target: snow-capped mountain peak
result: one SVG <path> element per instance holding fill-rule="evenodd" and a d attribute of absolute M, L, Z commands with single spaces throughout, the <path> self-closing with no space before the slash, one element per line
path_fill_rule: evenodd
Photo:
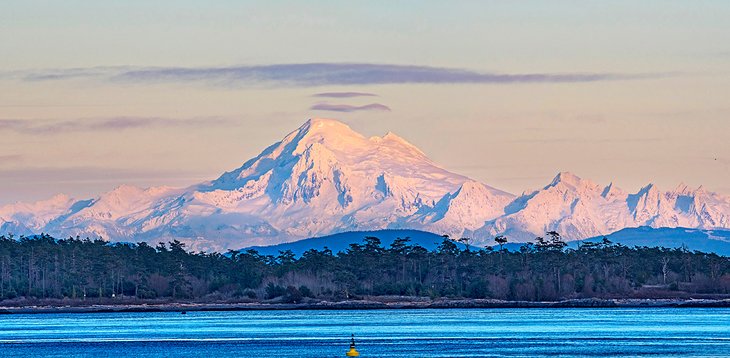
<path fill-rule="evenodd" d="M 689 227 L 705 229 L 716 228 L 729 228 L 730 207 L 727 198 L 715 193 L 705 194 L 699 189 L 693 190 L 681 183 L 674 191 L 663 192 L 653 184 L 649 184 L 632 194 L 627 193 L 612 183 L 604 187 L 567 172 L 561 172 L 546 187 L 534 192 L 524 193 L 507 206 L 504 215 L 485 227 L 485 231 L 490 234 L 508 234 L 518 241 L 527 240 L 547 231 L 557 231 L 569 239 L 605 235 L 627 227 L 651 226 L 656 227 Z"/>
<path fill-rule="evenodd" d="M 583 179 L 572 173 L 563 171 L 557 174 L 549 185 L 544 188 L 545 189 L 552 187 L 563 187 L 571 189 L 579 190 L 594 191 L 600 189 L 599 185 L 587 179 Z"/>
<path fill-rule="evenodd" d="M 570 172 L 566 171 L 562 171 L 557 174 L 552 181 L 550 185 L 554 186 L 560 183 L 563 183 L 574 186 L 579 184 L 582 180 L 581 178 L 574 174 Z"/>
<path fill-rule="evenodd" d="M 315 143 L 319 143 L 331 150 L 348 150 L 363 146 L 367 140 L 364 136 L 356 132 L 344 123 L 336 120 L 316 118 L 309 120 L 297 130 L 289 134 L 281 143 L 286 143 L 291 142 L 296 143 L 296 147 L 292 154 L 298 154 L 302 153 L 309 147 Z"/>
<path fill-rule="evenodd" d="M 615 186 L 613 182 L 611 182 L 604 188 L 601 194 L 601 195 L 604 199 L 609 200 L 626 197 L 626 192 L 619 188 Z"/>
<path fill-rule="evenodd" d="M 123 185 L 94 199 L 67 204 L 64 209 L 43 222 L 35 221 L 30 230 L 39 231 L 43 230 L 60 235 L 98 235 L 115 240 L 167 240 L 173 238 L 189 242 L 196 248 L 223 248 L 288 241 L 346 230 L 409 227 L 457 231 L 465 222 L 476 228 L 488 220 L 500 215 L 504 206 L 513 196 L 443 169 L 428 159 L 423 152 L 403 138 L 393 133 L 367 138 L 340 121 L 326 119 L 311 119 L 236 169 L 225 173 L 217 179 L 182 189 L 160 187 L 145 189 Z M 448 205 L 436 207 L 440 200 L 446 200 Z"/>
<path fill-rule="evenodd" d="M 404 153 L 407 153 L 411 156 L 423 158 L 426 158 L 426 155 L 417 147 L 401 137 L 392 132 L 387 132 L 384 136 L 380 137 L 371 137 L 370 140 L 374 142 L 379 144 L 385 142 L 388 147 L 392 147 L 402 149 Z"/>
<path fill-rule="evenodd" d="M 561 172 L 545 187 L 515 196 L 442 168 L 411 143 L 394 133 L 366 138 L 343 122 L 315 117 L 237 168 L 211 181 L 184 188 L 156 187 L 146 189 L 123 185 L 92 199 L 77 200 L 64 196 L 29 204 L 21 203 L 0 207 L 0 233 L 30 234 L 44 232 L 60 237 L 80 235 L 126 241 L 167 241 L 178 238 L 196 250 L 238 248 L 253 245 L 271 244 L 346 231 L 389 229 L 419 229 L 453 236 L 468 235 L 478 244 L 488 243 L 496 235 L 506 234 L 513 242 L 530 240 L 551 230 L 559 231 L 566 239 L 582 239 L 610 233 L 627 227 L 646 226 L 662 227 L 730 228 L 730 198 L 700 188 L 693 189 L 681 183 L 674 191 L 664 192 L 650 184 L 632 195 L 612 184 L 603 186 L 569 172 Z"/>

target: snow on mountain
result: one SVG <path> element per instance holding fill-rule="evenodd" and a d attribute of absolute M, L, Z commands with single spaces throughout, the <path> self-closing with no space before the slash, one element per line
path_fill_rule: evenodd
<path fill-rule="evenodd" d="M 39 208 L 43 205 L 20 211 L 13 207 L 4 208 L 2 218 L 10 218 L 13 223 L 32 223 L 31 231 L 44 231 L 59 236 L 101 236 L 112 240 L 133 241 L 141 240 L 160 241 L 175 239 L 188 242 L 198 249 L 236 248 L 254 244 L 271 244 L 350 230 L 422 227 L 436 227 L 458 230 L 465 224 L 477 226 L 500 215 L 505 204 L 513 199 L 512 195 L 473 181 L 463 176 L 446 171 L 434 163 L 419 149 L 393 133 L 378 137 L 366 138 L 343 123 L 334 120 L 312 119 L 235 170 L 223 174 L 217 179 L 182 189 L 162 188 L 143 189 L 129 186 L 121 186 L 92 200 L 76 201 L 69 199 L 49 214 Z"/>
<path fill-rule="evenodd" d="M 436 230 L 438 232 L 453 234 L 459 234 L 480 229 L 489 221 L 503 215 L 505 206 L 514 200 L 513 196 L 486 186 L 478 182 L 470 180 L 462 184 L 455 192 L 446 194 L 432 207 L 428 207 L 415 215 L 410 221 L 412 227 L 420 227 L 424 229 Z"/>
<path fill-rule="evenodd" d="M 433 207 L 443 196 L 458 189 L 468 178 L 448 172 L 435 164 L 413 145 L 390 132 L 382 137 L 366 138 L 337 120 L 315 119 L 308 122 L 237 169 L 226 173 L 217 179 L 197 186 L 190 202 L 183 210 L 184 214 L 202 217 L 219 223 L 218 228 L 230 229 L 228 234 L 237 236 L 239 222 L 246 222 L 247 230 L 253 232 L 239 239 L 257 240 L 261 243 L 279 242 L 340 231 L 408 226 L 406 218 L 422 210 Z M 510 195 L 489 188 L 501 199 L 484 209 L 497 212 Z M 224 216 L 234 220 L 220 222 Z"/>
<path fill-rule="evenodd" d="M 605 187 L 567 172 L 563 172 L 558 174 L 550 184 L 539 190 L 521 195 L 505 208 L 505 215 L 493 221 L 479 231 L 483 238 L 498 234 L 505 234 L 515 241 L 523 242 L 534 239 L 535 235 L 541 235 L 547 231 L 557 231 L 567 238 L 572 240 L 610 234 L 624 228 L 644 226 L 655 227 L 689 227 L 702 229 L 723 228 L 730 228 L 730 199 L 715 193 L 709 193 L 702 188 L 692 189 L 683 184 L 673 191 L 661 191 L 651 184 L 641 189 L 635 194 L 629 194 L 611 184 Z"/>
<path fill-rule="evenodd" d="M 122 185 L 106 193 L 95 199 L 76 202 L 69 210 L 46 225 L 45 230 L 50 233 L 61 232 L 72 236 L 75 235 L 108 238 L 114 240 L 124 241 L 133 240 L 134 236 L 144 232 L 145 224 L 145 219 L 155 213 L 155 206 L 159 204 L 160 200 L 168 197 L 172 194 L 179 194 L 181 190 L 168 187 L 157 187 L 145 189 L 127 185 Z"/>
<path fill-rule="evenodd" d="M 730 228 L 730 199 L 714 193 L 681 185 L 676 190 L 664 192 L 650 185 L 631 195 L 611 184 L 605 187 L 566 172 L 559 174 L 548 186 L 518 197 L 441 168 L 416 147 L 393 133 L 367 138 L 337 120 L 312 119 L 236 169 L 225 173 L 216 179 L 186 188 L 157 187 L 144 189 L 130 186 L 121 186 L 94 199 L 78 200 L 60 195 L 48 200 L 29 204 L 19 203 L 0 207 L 0 233 L 29 234 L 44 232 L 61 237 L 81 235 L 120 241 L 166 241 L 174 239 L 189 243 L 195 250 L 216 250 L 257 245 L 268 245 L 348 231 L 392 229 L 416 229 L 455 236 L 468 235 L 478 244 L 488 243 L 495 235 L 506 234 L 513 241 L 527 241 L 549 230 L 556 230 L 569 239 L 581 239 L 610 233 L 627 227 L 646 226 L 661 227 Z"/>
<path fill-rule="evenodd" d="M 73 207 L 75 201 L 71 198 L 63 194 L 59 194 L 49 199 L 30 203 L 18 203 L 0 206 L 0 234 L 7 233 L 12 233 L 16 235 L 29 235 L 39 233 L 50 223 Z"/>
<path fill-rule="evenodd" d="M 200 185 L 196 194 L 197 201 L 242 214 L 267 218 L 266 223 L 273 229 L 270 235 L 300 238 L 321 234 L 351 230 L 397 228 L 408 228 L 421 223 L 411 220 L 415 214 L 433 210 L 437 202 L 450 193 L 457 191 L 469 179 L 442 169 L 430 160 L 416 147 L 394 134 L 389 133 L 382 137 L 367 138 L 355 132 L 343 123 L 334 120 L 316 119 L 310 121 L 239 168 L 209 183 Z M 496 200 L 489 202 L 482 200 L 482 210 L 489 213 L 499 212 L 511 195 L 483 185 L 483 190 Z"/>

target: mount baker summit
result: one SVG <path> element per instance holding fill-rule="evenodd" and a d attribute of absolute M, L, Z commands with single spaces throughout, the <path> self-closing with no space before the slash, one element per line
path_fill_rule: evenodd
<path fill-rule="evenodd" d="M 639 226 L 714 229 L 730 229 L 730 197 L 681 184 L 672 191 L 662 191 L 651 184 L 632 194 L 612 185 L 602 186 L 566 172 L 559 173 L 546 187 L 516 196 L 439 167 L 415 146 L 395 134 L 366 138 L 338 120 L 312 119 L 238 168 L 210 181 L 184 188 L 154 187 L 145 189 L 124 185 L 92 199 L 78 200 L 62 195 L 34 203 L 16 203 L 0 207 L 0 234 L 31 235 L 43 232 L 58 237 L 79 236 L 100 237 L 114 241 L 166 241 L 177 239 L 198 250 L 215 250 L 274 244 L 346 231 L 409 228 L 474 239 L 474 244 L 490 243 L 494 235 L 507 235 L 512 242 L 524 242 L 553 229 L 570 241 L 607 234 L 626 228 Z"/>

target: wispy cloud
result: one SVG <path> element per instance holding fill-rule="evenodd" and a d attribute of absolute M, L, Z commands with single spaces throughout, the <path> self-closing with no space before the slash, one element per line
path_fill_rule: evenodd
<path fill-rule="evenodd" d="M 10 79 L 21 80 L 29 82 L 38 81 L 68 80 L 79 79 L 95 79 L 106 78 L 128 71 L 138 69 L 138 67 L 130 66 L 106 66 L 104 67 L 90 67 L 68 68 L 44 69 L 23 70 L 0 72 L 0 79 Z"/>
<path fill-rule="evenodd" d="M 356 92 L 325 92 L 323 93 L 319 93 L 312 95 L 313 97 L 336 98 L 343 98 L 364 97 L 373 97 L 378 95 L 372 93 Z"/>
<path fill-rule="evenodd" d="M 82 78 L 98 77 L 103 76 L 111 71 L 90 68 L 88 69 L 81 68 L 79 69 L 53 70 L 36 73 L 31 73 L 23 76 L 23 79 L 27 81 L 37 81 L 60 80 L 64 80 Z"/>
<path fill-rule="evenodd" d="M 33 200 L 39 200 L 48 198 L 59 193 L 64 193 L 77 198 L 89 198 L 112 189 L 122 183 L 142 187 L 156 186 L 160 185 L 178 187 L 184 187 L 215 177 L 216 173 L 209 173 L 196 167 L 167 169 L 163 168 L 128 168 L 99 166 L 37 167 L 16 167 L 12 168 L 0 166 L 0 187 L 2 191 L 0 198 L 0 207 L 4 204 L 19 201 L 27 202 Z"/>
<path fill-rule="evenodd" d="M 359 106 L 343 104 L 319 103 L 309 108 L 312 110 L 328 111 L 337 112 L 345 112 L 368 111 L 392 111 L 388 106 L 378 103 L 373 103 L 365 105 Z"/>
<path fill-rule="evenodd" d="M 513 143 L 583 143 L 594 144 L 617 143 L 633 143 L 656 142 L 672 140 L 672 138 L 655 137 L 635 138 L 585 138 L 563 137 L 557 137 L 555 138 L 542 138 L 520 139 L 509 140 L 506 142 Z"/>
<path fill-rule="evenodd" d="M 28 167 L 4 169 L 0 168 L 0 184 L 7 185 L 16 185 L 20 183 L 53 184 L 94 184 L 107 183 L 116 184 L 122 182 L 136 182 L 141 181 L 168 184 L 172 181 L 179 181 L 184 180 L 193 182 L 207 178 L 205 173 L 187 170 L 172 170 L 125 168 L 85 166 L 76 166 L 72 167 Z"/>
<path fill-rule="evenodd" d="M 148 117 L 112 117 L 106 118 L 68 119 L 63 120 L 41 119 L 0 119 L 0 131 L 11 131 L 26 134 L 55 134 L 73 132 L 98 132 L 140 128 L 161 127 L 206 126 L 230 123 L 227 119 L 216 117 L 174 119 L 172 118 Z"/>
<path fill-rule="evenodd" d="M 571 83 L 642 79 L 666 77 L 667 73 L 615 73 L 593 72 L 559 73 L 508 73 L 482 72 L 464 69 L 441 67 L 405 65 L 357 63 L 301 63 L 295 64 L 261 65 L 221 67 L 153 67 L 141 68 L 125 67 L 81 68 L 23 72 L 15 72 L 12 77 L 27 81 L 40 81 L 78 79 L 91 79 L 121 83 L 174 83 L 187 82 L 228 87 L 235 87 L 266 84 L 278 86 L 293 86 L 308 87 L 332 85 L 420 84 L 507 84 L 530 83 Z"/>
<path fill-rule="evenodd" d="M 0 164 L 5 164 L 16 163 L 21 162 L 23 157 L 22 156 L 18 154 L 13 154 L 15 155 L 0 155 Z"/>

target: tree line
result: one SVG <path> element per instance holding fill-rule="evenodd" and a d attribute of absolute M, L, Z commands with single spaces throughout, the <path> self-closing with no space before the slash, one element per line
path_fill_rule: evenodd
<path fill-rule="evenodd" d="M 685 294 L 702 295 L 730 295 L 730 258 L 681 248 L 629 247 L 606 240 L 580 244 L 576 249 L 569 248 L 557 232 L 550 232 L 515 251 L 503 249 L 507 237 L 496 237 L 497 247 L 474 248 L 469 245 L 470 239 L 459 239 L 467 246 L 459 246 L 447 236 L 433 252 L 412 243 L 409 238 L 398 238 L 385 248 L 377 237 L 365 237 L 361 243 L 351 244 L 345 252 L 334 253 L 329 249 L 305 251 L 300 258 L 288 250 L 276 256 L 262 255 L 253 250 L 229 251 L 225 253 L 191 252 L 179 240 L 152 246 L 146 243 L 117 243 L 77 238 L 57 239 L 45 234 L 32 237 L 0 236 L 0 300 L 35 299 L 106 300 L 117 298 L 215 301 L 246 300 L 271 300 L 275 302 L 299 302 L 310 298 L 335 300 L 388 295 L 429 297 L 480 298 L 537 301 L 595 297 L 601 298 L 620 297 L 654 298 Z"/>

